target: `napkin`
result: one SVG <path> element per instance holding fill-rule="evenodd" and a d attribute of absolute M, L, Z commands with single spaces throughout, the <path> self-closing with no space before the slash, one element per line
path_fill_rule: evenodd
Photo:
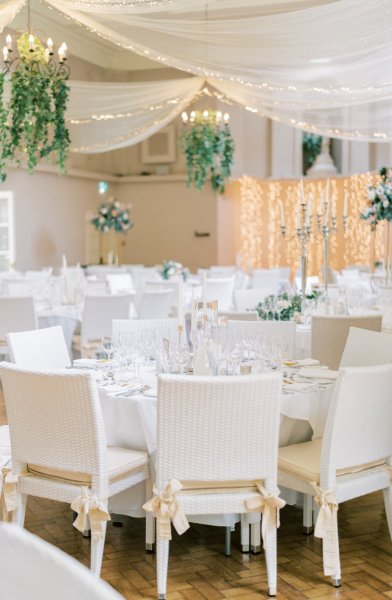
<path fill-rule="evenodd" d="M 317 382 L 312 383 L 308 382 L 294 382 L 292 383 L 283 385 L 283 390 L 286 391 L 294 392 L 296 391 L 301 392 L 313 390 L 317 388 L 318 387 Z"/>
<path fill-rule="evenodd" d="M 320 361 L 316 359 L 308 358 L 304 358 L 306 359 L 301 359 L 296 361 L 296 364 L 300 366 L 307 367 L 311 367 L 318 366 L 320 365 Z"/>
<path fill-rule="evenodd" d="M 73 360 L 73 367 L 78 368 L 95 368 L 97 361 L 96 359 L 80 358 L 82 359 L 77 359 Z"/>
<path fill-rule="evenodd" d="M 335 371 L 327 369 L 320 368 L 320 369 L 314 367 L 300 368 L 298 375 L 300 377 L 321 380 L 332 381 L 337 379 L 338 375 L 338 371 Z"/>

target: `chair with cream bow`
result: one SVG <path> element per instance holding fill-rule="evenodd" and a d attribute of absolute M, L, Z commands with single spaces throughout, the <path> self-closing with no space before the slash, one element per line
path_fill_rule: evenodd
<path fill-rule="evenodd" d="M 326 365 L 331 369 L 338 370 L 348 335 L 351 327 L 375 331 L 381 331 L 382 317 L 380 314 L 366 314 L 364 315 L 351 315 L 335 316 L 313 315 L 311 329 L 311 357 L 320 361 L 322 365 Z"/>
<path fill-rule="evenodd" d="M 193 377 L 165 375 L 159 377 L 158 398 L 158 435 L 156 477 L 154 496 L 144 507 L 147 512 L 152 512 L 157 518 L 157 564 L 158 598 L 165 599 L 171 527 L 171 520 L 179 535 L 189 528 L 186 515 L 197 515 L 263 512 L 262 530 L 266 558 L 269 594 L 276 595 L 276 532 L 279 525 L 279 510 L 286 503 L 279 498 L 276 481 L 279 423 L 279 402 L 282 382 L 280 373 L 268 373 L 258 376 L 228 377 Z"/>
<path fill-rule="evenodd" d="M 88 600 L 119 600 L 123 598 L 107 583 L 94 577 L 90 571 L 76 560 L 42 539 L 13 524 L 0 524 L 0 565 L 1 597 L 10 600 L 59 600 L 79 599 Z"/>
<path fill-rule="evenodd" d="M 79 513 L 73 525 L 82 532 L 87 529 L 89 519 L 92 534 L 91 549 L 91 569 L 96 575 L 100 574 L 106 530 L 106 522 L 111 519 L 106 508 L 110 497 L 149 478 L 148 453 L 117 447 L 107 447 L 101 409 L 96 382 L 91 374 L 75 372 L 30 372 L 4 362 L 0 364 L 0 374 L 3 386 L 11 437 L 12 470 L 2 469 L 2 500 L 7 512 L 12 512 L 12 520 L 23 527 L 27 497 L 33 496 L 70 503 L 72 510 Z"/>
<path fill-rule="evenodd" d="M 392 364 L 367 367 L 349 367 L 341 369 L 335 387 L 323 439 L 279 448 L 279 485 L 314 497 L 320 509 L 315 528 L 315 536 L 323 539 L 323 552 L 324 574 L 332 578 L 333 586 L 341 585 L 337 511 L 340 503 L 383 489 L 389 531 L 392 538 L 392 487 L 391 483 L 392 465 Z"/>

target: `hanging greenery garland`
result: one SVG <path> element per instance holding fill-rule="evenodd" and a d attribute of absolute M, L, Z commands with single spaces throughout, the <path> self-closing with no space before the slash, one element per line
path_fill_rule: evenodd
<path fill-rule="evenodd" d="M 0 181 L 6 180 L 6 171 L 10 164 L 14 162 L 19 165 L 26 159 L 30 173 L 41 159 L 47 157 L 55 152 L 59 172 L 64 172 L 70 144 L 70 139 L 65 120 L 69 91 L 67 83 L 69 72 L 63 58 L 57 67 L 51 60 L 51 55 L 46 51 L 38 38 L 25 33 L 17 40 L 18 58 L 7 62 L 6 72 L 0 75 L 0 92 L 1 96 L 0 117 Z M 10 97 L 8 103 L 4 99 L 4 85 L 14 62 L 18 66 L 10 73 Z"/>
<path fill-rule="evenodd" d="M 224 193 L 226 180 L 230 177 L 233 163 L 234 143 L 228 124 L 228 115 L 223 118 L 221 111 L 192 111 L 189 118 L 190 126 L 188 130 L 185 126 L 188 121 L 188 113 L 183 113 L 184 128 L 180 140 L 180 147 L 186 157 L 188 175 L 187 186 L 194 185 L 198 190 L 202 189 L 207 179 L 210 179 L 212 190 Z"/>
<path fill-rule="evenodd" d="M 302 145 L 303 149 L 304 174 L 306 174 L 307 170 L 312 167 L 317 157 L 321 153 L 322 145 L 322 136 L 315 134 L 304 132 Z"/>

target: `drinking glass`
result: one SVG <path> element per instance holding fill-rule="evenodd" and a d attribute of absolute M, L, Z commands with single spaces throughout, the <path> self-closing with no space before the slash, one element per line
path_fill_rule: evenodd
<path fill-rule="evenodd" d="M 113 346 L 112 337 L 110 336 L 103 336 L 102 338 L 102 342 L 101 342 L 103 350 L 104 350 L 107 356 L 107 359 L 110 361 L 113 355 Z"/>

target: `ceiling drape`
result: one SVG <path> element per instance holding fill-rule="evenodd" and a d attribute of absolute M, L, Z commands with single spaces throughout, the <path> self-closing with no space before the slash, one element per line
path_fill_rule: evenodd
<path fill-rule="evenodd" d="M 392 77 L 389 72 L 392 56 L 392 37 L 390 33 L 392 18 L 392 0 L 245 0 L 132 0 L 45 0 L 50 6 L 120 47 L 142 54 L 162 64 L 179 68 L 197 77 L 165 82 L 159 92 L 149 83 L 140 84 L 145 90 L 129 87 L 129 93 L 145 97 L 144 107 L 127 99 L 126 84 L 119 97 L 120 107 L 104 83 L 93 85 L 102 86 L 102 102 L 99 111 L 108 115 L 130 113 L 128 117 L 94 120 L 95 104 L 87 107 L 89 123 L 71 124 L 75 148 L 85 152 L 106 150 L 129 145 L 149 136 L 176 116 L 199 89 L 201 79 L 206 79 L 225 96 L 255 113 L 310 131 L 334 137 L 375 141 L 392 141 Z M 0 4 L 0 26 L 4 26 L 24 0 L 10 0 Z M 80 120 L 77 110 L 77 87 L 73 82 L 71 119 Z M 176 99 L 176 104 L 159 105 Z"/>

